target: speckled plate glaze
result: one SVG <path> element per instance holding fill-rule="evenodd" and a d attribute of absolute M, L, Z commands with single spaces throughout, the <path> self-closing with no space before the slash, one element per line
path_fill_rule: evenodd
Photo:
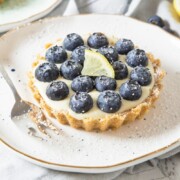
<path fill-rule="evenodd" d="M 132 39 L 135 44 L 149 52 L 153 53 L 155 57 L 161 59 L 163 69 L 167 72 L 164 82 L 164 88 L 158 101 L 145 118 L 140 121 L 136 121 L 114 131 L 109 131 L 101 133 L 95 132 L 86 132 L 82 130 L 77 130 L 68 126 L 58 125 L 60 129 L 60 136 L 50 132 L 51 138 L 45 136 L 38 132 L 37 136 L 41 136 L 43 140 L 28 135 L 28 127 L 34 127 L 34 125 L 28 117 L 23 117 L 12 122 L 9 116 L 14 100 L 12 93 L 3 78 L 0 78 L 0 102 L 1 106 L 0 111 L 0 137 L 3 143 L 13 150 L 16 154 L 34 163 L 48 168 L 65 171 L 69 171 L 87 173 L 99 173 L 115 171 L 147 160 L 162 154 L 180 145 L 179 141 L 180 137 L 180 100 L 179 96 L 180 88 L 180 43 L 179 39 L 172 36 L 155 26 L 144 23 L 127 17 L 110 15 L 81 15 L 83 16 L 60 17 L 44 20 L 12 31 L 4 35 L 0 40 L 0 49 L 1 59 L 20 94 L 25 101 L 35 102 L 27 86 L 27 74 L 35 57 L 43 48 L 46 43 L 55 41 L 59 38 L 63 38 L 69 33 L 75 32 L 82 35 L 93 32 L 99 31 L 111 36 L 122 37 Z M 14 73 L 10 70 L 14 68 Z"/>
<path fill-rule="evenodd" d="M 7 0 L 2 4 L 0 4 L 0 32 L 3 32 L 20 25 L 24 23 L 27 23 L 33 21 L 46 15 L 51 12 L 54 8 L 62 2 L 62 0 L 17 0 Z"/>

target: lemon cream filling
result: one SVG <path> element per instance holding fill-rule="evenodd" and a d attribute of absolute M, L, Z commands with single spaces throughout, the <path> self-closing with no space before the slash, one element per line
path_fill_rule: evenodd
<path fill-rule="evenodd" d="M 65 99 L 57 101 L 54 101 L 48 98 L 46 94 L 46 90 L 47 86 L 52 82 L 42 82 L 38 80 L 34 77 L 34 84 L 41 96 L 45 102 L 53 111 L 58 112 L 68 113 L 75 118 L 80 119 L 80 120 L 88 118 L 99 119 L 103 118 L 107 116 L 111 116 L 112 114 L 111 113 L 107 113 L 100 110 L 97 105 L 97 100 L 100 93 L 95 89 L 89 93 L 93 100 L 93 108 L 88 111 L 88 112 L 79 114 L 72 111 L 70 107 L 69 108 L 70 97 L 75 93 L 71 88 L 71 86 L 72 80 L 68 80 L 63 78 L 64 77 L 59 76 L 57 80 L 54 81 L 61 81 L 66 83 L 69 89 L 69 94 Z M 126 111 L 137 106 L 139 104 L 146 100 L 150 94 L 153 87 L 155 83 L 155 79 L 154 70 L 153 66 L 150 60 L 149 61 L 147 67 L 150 71 L 152 76 L 152 80 L 150 84 L 146 86 L 141 86 L 142 90 L 142 94 L 140 98 L 138 100 L 132 101 L 121 98 L 122 104 L 120 108 L 116 113 L 116 114 L 125 112 Z M 120 80 L 116 80 L 117 84 L 116 92 L 119 93 L 119 89 L 121 85 L 129 79 L 129 75 L 132 69 L 125 61 L 126 55 L 119 55 L 119 60 L 120 60 L 126 64 L 128 68 L 128 76 L 126 79 Z M 37 60 L 39 62 L 35 68 L 34 66 L 33 72 L 35 72 L 36 67 L 45 62 L 46 62 L 45 58 L 45 54 L 46 50 L 41 53 L 41 58 Z M 52 45 L 62 45 L 61 41 L 56 42 L 58 43 Z M 69 59 L 71 52 L 67 51 Z M 62 64 L 56 64 L 59 69 L 61 65 Z M 97 50 L 91 49 L 95 52 Z"/>

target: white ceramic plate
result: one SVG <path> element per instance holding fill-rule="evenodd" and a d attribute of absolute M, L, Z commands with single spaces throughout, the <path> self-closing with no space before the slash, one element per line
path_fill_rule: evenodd
<path fill-rule="evenodd" d="M 152 52 L 156 58 L 160 58 L 162 62 L 162 66 L 167 72 L 164 82 L 164 89 L 159 100 L 154 108 L 145 116 L 146 120 L 138 121 L 124 126 L 117 130 L 100 133 L 77 130 L 67 126 L 60 125 L 61 131 L 59 136 L 52 134 L 52 139 L 42 136 L 46 140 L 42 141 L 28 135 L 26 130 L 34 124 L 27 118 L 22 118 L 15 122 L 10 121 L 9 115 L 14 101 L 12 93 L 2 77 L 0 80 L 0 105 L 0 137 L 4 143 L 22 157 L 36 164 L 49 168 L 66 171 L 93 173 L 109 172 L 124 168 L 150 159 L 166 152 L 180 145 L 179 141 L 180 135 L 180 98 L 179 94 L 180 90 L 180 43 L 179 39 L 172 36 L 155 26 L 144 23 L 127 17 L 110 15 L 84 15 L 82 16 L 61 17 L 43 20 L 10 32 L 1 37 L 0 42 L 0 49 L 1 59 L 19 92 L 22 98 L 25 100 L 33 102 L 32 96 L 27 86 L 27 73 L 31 67 L 32 62 L 36 56 L 43 48 L 45 43 L 56 41 L 59 38 L 63 38 L 69 33 L 75 32 L 82 35 L 87 33 L 100 31 L 108 35 L 113 35 L 122 39 L 122 37 L 132 39 L 135 44 L 148 52 Z M 17 71 L 11 72 L 12 67 Z"/>
<path fill-rule="evenodd" d="M 12 28 L 20 25 L 26 23 L 33 21 L 46 15 L 52 11 L 56 6 L 60 4 L 62 0 L 7 0 L 2 4 L 0 4 L 0 32 L 3 32 L 8 30 Z"/>

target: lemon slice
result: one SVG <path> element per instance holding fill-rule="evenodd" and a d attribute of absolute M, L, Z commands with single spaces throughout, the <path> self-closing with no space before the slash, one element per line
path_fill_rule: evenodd
<path fill-rule="evenodd" d="M 85 50 L 85 57 L 84 66 L 81 73 L 82 75 L 95 76 L 104 76 L 102 75 L 109 77 L 114 78 L 115 75 L 113 67 L 111 65 L 105 57 L 101 54 L 97 52 L 89 50 Z"/>
<path fill-rule="evenodd" d="M 180 16 L 180 0 L 174 0 L 173 3 L 173 5 L 175 9 L 179 16 Z"/>

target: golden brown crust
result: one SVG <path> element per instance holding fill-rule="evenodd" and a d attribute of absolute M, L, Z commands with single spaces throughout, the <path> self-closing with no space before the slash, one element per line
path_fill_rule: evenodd
<path fill-rule="evenodd" d="M 5 0 L 0 0 L 0 3 L 3 3 L 4 1 Z"/>
<path fill-rule="evenodd" d="M 113 115 L 105 117 L 100 119 L 96 119 L 90 118 L 81 120 L 75 118 L 66 112 L 56 112 L 49 107 L 45 102 L 34 85 L 34 77 L 32 73 L 29 73 L 29 86 L 31 89 L 33 93 L 34 97 L 39 103 L 42 109 L 44 109 L 49 115 L 50 116 L 57 119 L 61 124 L 67 124 L 73 127 L 74 128 L 80 128 L 85 130 L 88 131 L 96 130 L 105 131 L 109 129 L 114 129 L 118 128 L 122 125 L 133 121 L 140 118 L 153 106 L 154 102 L 158 99 L 162 86 L 161 81 L 166 73 L 164 71 L 160 70 L 160 61 L 156 59 L 154 59 L 153 55 L 149 54 L 148 55 L 148 56 L 153 65 L 156 77 L 155 78 L 155 84 L 152 90 L 150 95 L 145 101 L 133 108 L 125 112 L 121 113 L 114 113 Z M 33 67 L 34 67 L 38 64 L 38 59 L 34 64 L 33 62 Z"/>

